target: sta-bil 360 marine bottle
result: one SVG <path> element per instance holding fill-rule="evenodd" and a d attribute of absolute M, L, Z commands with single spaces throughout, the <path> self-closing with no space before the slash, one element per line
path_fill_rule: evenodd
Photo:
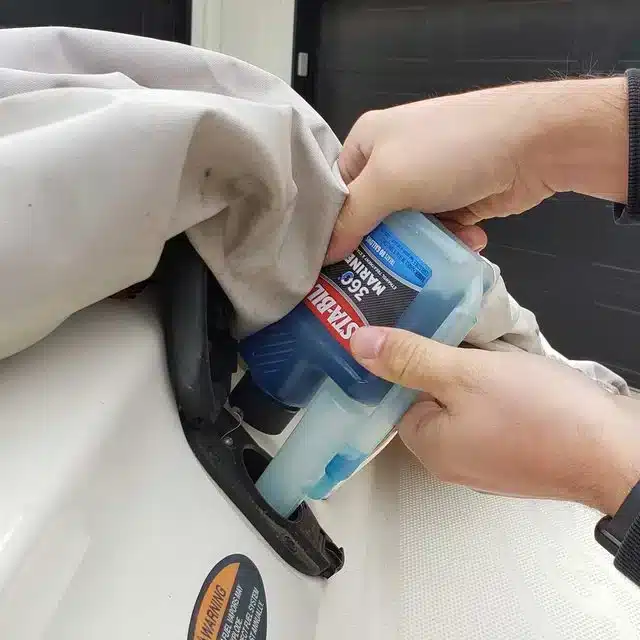
<path fill-rule="evenodd" d="M 323 269 L 315 285 L 302 302 L 284 318 L 243 341 L 239 348 L 255 384 L 264 392 L 286 406 L 306 409 L 301 420 L 257 482 L 257 488 L 269 504 L 283 516 L 288 517 L 306 498 L 321 499 L 356 470 L 387 437 L 416 396 L 415 392 L 379 379 L 360 366 L 351 355 L 349 341 L 357 329 L 369 325 L 399 327 L 453 346 L 460 344 L 475 323 L 490 276 L 485 262 L 431 217 L 412 211 L 394 213 L 365 237 L 359 247 L 343 261 Z"/>

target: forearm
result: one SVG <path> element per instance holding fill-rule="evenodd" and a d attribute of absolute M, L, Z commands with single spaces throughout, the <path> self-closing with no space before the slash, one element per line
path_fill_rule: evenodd
<path fill-rule="evenodd" d="M 523 117 L 528 119 L 528 138 L 522 142 L 522 160 L 527 170 L 534 171 L 553 192 L 571 191 L 621 203 L 627 202 L 629 148 L 627 83 L 624 77 L 598 79 L 572 80 L 523 85 Z"/>

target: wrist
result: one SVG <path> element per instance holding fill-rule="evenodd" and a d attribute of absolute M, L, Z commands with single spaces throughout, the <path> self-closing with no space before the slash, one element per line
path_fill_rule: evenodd
<path fill-rule="evenodd" d="M 593 480 L 591 488 L 586 491 L 585 497 L 581 501 L 605 514 L 613 516 L 633 488 L 640 479 L 640 403 L 630 397 L 614 397 L 615 408 L 610 414 L 608 423 L 602 425 L 602 435 L 591 456 L 593 460 L 592 469 Z"/>
<path fill-rule="evenodd" d="M 628 177 L 628 104 L 626 79 L 621 77 L 599 79 L 571 80 L 524 85 L 522 108 L 526 125 L 525 140 L 521 147 L 521 161 L 524 170 L 536 176 L 553 192 L 571 191 L 617 202 L 626 202 Z"/>

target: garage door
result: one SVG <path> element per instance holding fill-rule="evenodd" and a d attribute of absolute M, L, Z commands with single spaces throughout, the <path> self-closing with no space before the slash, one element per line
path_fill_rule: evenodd
<path fill-rule="evenodd" d="M 363 111 L 437 95 L 508 82 L 623 70 L 640 64 L 640 4 L 635 0 L 529 0 L 443 0 L 400 2 L 392 0 L 303 0 L 298 3 L 297 53 L 309 54 L 308 69 L 301 63 L 293 85 L 312 102 L 342 138 Z M 544 332 L 555 347 L 569 357 L 595 359 L 615 369 L 636 387 L 640 386 L 640 228 L 615 227 L 609 207 L 604 203 L 572 195 L 555 196 L 533 214 L 486 224 L 490 242 L 485 255 L 500 265 L 511 293 L 523 304 L 535 311 Z"/>

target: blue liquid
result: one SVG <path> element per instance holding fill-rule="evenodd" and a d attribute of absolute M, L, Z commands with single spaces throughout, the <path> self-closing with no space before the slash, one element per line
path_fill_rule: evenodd
<path fill-rule="evenodd" d="M 367 455 L 348 445 L 346 445 L 339 454 L 336 454 L 325 468 L 322 478 L 310 489 L 306 490 L 306 495 L 310 498 L 316 500 L 322 499 L 339 483 L 347 479 L 366 459 Z"/>

